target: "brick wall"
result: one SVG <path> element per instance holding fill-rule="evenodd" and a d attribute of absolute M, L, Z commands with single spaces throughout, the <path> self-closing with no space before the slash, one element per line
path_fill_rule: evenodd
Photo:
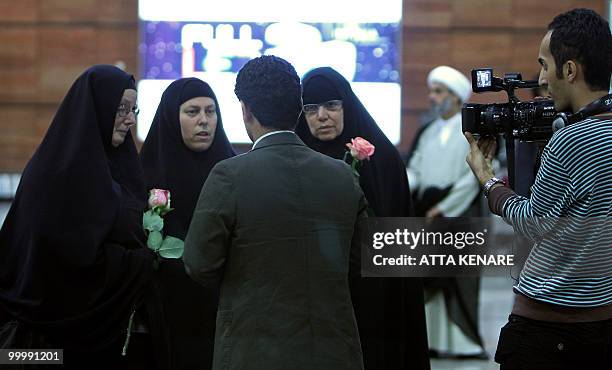
<path fill-rule="evenodd" d="M 20 172 L 44 134 L 60 101 L 75 78 L 90 65 L 123 61 L 128 72 L 138 74 L 138 41 L 137 0 L 0 0 L 0 172 Z M 467 74 L 473 66 L 491 66 L 499 73 L 521 70 L 528 79 L 539 70 L 536 62 L 540 39 L 544 35 L 546 26 L 555 14 L 576 7 L 589 7 L 603 14 L 608 14 L 608 0 L 566 0 L 544 1 L 522 0 L 404 0 L 402 41 L 403 45 L 402 79 L 403 83 L 402 140 L 399 146 L 400 151 L 407 151 L 418 124 L 418 118 L 428 107 L 425 79 L 428 72 L 437 65 L 446 64 L 454 66 Z M 490 102 L 504 99 L 503 93 L 474 97 L 473 102 Z"/>

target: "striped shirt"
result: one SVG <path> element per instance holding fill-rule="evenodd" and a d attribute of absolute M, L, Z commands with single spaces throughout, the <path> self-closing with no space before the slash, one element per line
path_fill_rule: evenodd
<path fill-rule="evenodd" d="M 544 150 L 540 169 L 538 173 L 529 199 L 516 195 L 511 196 L 503 205 L 502 216 L 519 233 L 534 241 L 534 245 L 514 289 L 531 298 L 542 302 L 571 307 L 594 307 L 612 304 L 612 137 L 612 114 L 607 113 L 588 118 L 555 133 Z"/>

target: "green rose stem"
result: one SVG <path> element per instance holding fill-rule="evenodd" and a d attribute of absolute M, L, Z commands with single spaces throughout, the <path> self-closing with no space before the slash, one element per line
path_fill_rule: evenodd
<path fill-rule="evenodd" d="M 170 193 L 167 191 L 167 203 L 162 206 L 157 205 L 152 207 L 143 214 L 143 227 L 147 235 L 147 246 L 155 252 L 155 258 L 153 262 L 153 269 L 158 270 L 160 257 L 177 259 L 182 257 L 184 249 L 184 242 L 180 239 L 170 236 L 163 237 L 162 233 L 164 225 L 164 221 L 162 216 L 173 210 L 170 206 Z M 136 311 L 136 306 L 133 306 L 132 311 L 129 318 L 126 337 L 122 351 L 122 356 L 126 356 L 127 351 L 131 336 L 134 318 Z M 161 189 L 154 189 L 150 191 L 158 191 Z"/>
<path fill-rule="evenodd" d="M 343 160 L 345 163 L 348 163 L 348 159 L 351 158 L 351 167 L 353 175 L 359 180 L 360 179 L 360 175 L 359 170 L 362 164 L 360 160 L 350 154 L 350 151 L 346 151 L 344 155 Z M 368 204 L 367 210 L 366 210 L 369 217 L 375 217 L 375 213 L 374 212 Z"/>
<path fill-rule="evenodd" d="M 130 341 L 132 328 L 133 326 L 133 320 L 135 315 L 136 309 L 136 307 L 134 306 L 129 319 L 126 337 L 122 351 L 122 356 L 126 356 L 128 347 Z"/>

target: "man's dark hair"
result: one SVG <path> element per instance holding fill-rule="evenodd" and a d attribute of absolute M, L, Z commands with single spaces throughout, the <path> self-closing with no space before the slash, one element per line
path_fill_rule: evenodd
<path fill-rule="evenodd" d="M 580 63 L 583 68 L 586 82 L 591 90 L 608 90 L 610 86 L 610 80 L 612 72 L 612 38 L 609 23 L 597 13 L 589 9 L 575 9 L 554 17 L 547 30 L 552 31 L 550 42 L 550 50 L 555 61 L 557 78 L 563 78 L 563 64 L 569 60 L 573 60 Z"/>
<path fill-rule="evenodd" d="M 245 103 L 250 109 L 261 125 L 283 130 L 293 130 L 302 108 L 300 79 L 292 65 L 284 59 L 270 55 L 266 55 L 251 60 L 244 65 L 237 75 L 235 93 L 239 100 Z"/>

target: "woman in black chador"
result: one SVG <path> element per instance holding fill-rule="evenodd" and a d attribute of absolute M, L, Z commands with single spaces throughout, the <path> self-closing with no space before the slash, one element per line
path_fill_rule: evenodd
<path fill-rule="evenodd" d="M 169 190 L 171 194 L 171 207 L 175 209 L 165 216 L 164 233 L 184 240 L 202 187 L 209 173 L 216 163 L 235 155 L 223 128 L 218 102 L 214 93 L 208 84 L 196 78 L 185 78 L 174 81 L 165 91 L 140 155 L 144 170 L 147 188 L 159 188 Z M 216 311 L 218 302 L 218 287 L 202 287 L 186 275 L 182 259 L 164 259 L 160 266 L 160 277 L 164 307 L 164 322 L 169 334 L 172 357 L 172 368 L 189 370 L 210 369 L 212 365 Z"/>
<path fill-rule="evenodd" d="M 153 324 L 159 322 L 151 296 L 154 253 L 146 247 L 142 223 L 143 211 L 146 205 L 146 192 L 141 168 L 129 129 L 136 119 L 136 92 L 133 77 L 113 66 L 98 65 L 88 69 L 75 81 L 60 106 L 42 142 L 25 168 L 13 203 L 0 232 L 0 310 L 10 321 L 0 328 L 0 348 L 63 348 L 66 368 L 81 369 L 125 369 L 136 355 L 147 355 L 139 360 L 152 359 L 154 350 L 141 342 L 145 339 L 150 343 L 149 335 L 132 334 L 127 356 L 121 356 L 126 344 L 128 324 L 134 310 L 142 328 L 143 319 Z M 150 367 L 150 363 L 138 363 L 139 367 Z"/>
<path fill-rule="evenodd" d="M 351 89 L 349 82 L 336 71 L 328 67 L 314 69 L 303 77 L 303 92 L 304 112 L 300 117 L 296 132 L 309 147 L 333 158 L 342 159 L 352 138 L 359 136 L 367 140 L 375 146 L 375 154 L 360 168 L 360 185 L 376 217 L 407 217 L 412 215 L 412 207 L 405 167 L 397 151 L 381 130 Z M 422 280 L 415 278 L 359 278 L 351 282 L 351 293 L 363 351 L 365 368 L 373 370 L 400 369 L 429 369 L 428 349 L 426 332 Z"/>

